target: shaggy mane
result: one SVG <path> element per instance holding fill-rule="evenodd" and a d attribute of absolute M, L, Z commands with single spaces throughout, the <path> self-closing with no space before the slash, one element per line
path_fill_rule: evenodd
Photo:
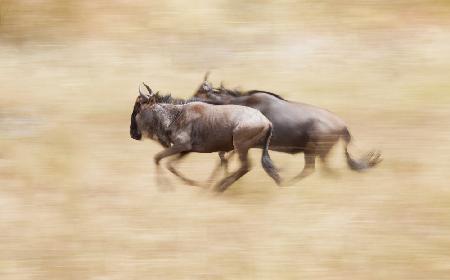
<path fill-rule="evenodd" d="M 165 95 L 163 95 L 158 92 L 156 92 L 154 96 L 155 97 L 156 103 L 160 103 L 177 105 L 181 105 L 193 102 L 200 101 L 199 99 L 194 97 L 192 98 L 187 99 L 177 98 L 172 97 L 170 93 Z"/>
<path fill-rule="evenodd" d="M 258 93 L 264 93 L 275 97 L 281 100 L 285 100 L 284 98 L 277 94 L 271 92 L 259 90 L 242 91 L 238 90 L 234 90 L 222 88 L 216 88 L 215 91 L 221 93 L 225 93 L 234 97 L 245 96 L 249 96 Z"/>

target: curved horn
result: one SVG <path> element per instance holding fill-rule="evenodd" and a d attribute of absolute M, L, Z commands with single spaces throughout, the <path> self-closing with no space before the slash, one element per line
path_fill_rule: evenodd
<path fill-rule="evenodd" d="M 150 96 L 154 95 L 153 91 L 152 90 L 148 85 L 143 82 L 144 87 L 146 88 Z"/>
<path fill-rule="evenodd" d="M 141 83 L 143 84 L 140 84 L 139 88 L 139 92 L 141 97 L 145 98 L 145 100 L 148 100 L 152 94 L 151 90 L 145 83 Z"/>
<path fill-rule="evenodd" d="M 204 80 L 205 81 L 207 81 L 210 74 L 210 71 L 208 71 L 205 73 Z"/>

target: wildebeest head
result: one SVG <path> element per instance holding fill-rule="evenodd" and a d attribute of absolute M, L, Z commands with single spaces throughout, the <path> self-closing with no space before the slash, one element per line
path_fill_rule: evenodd
<path fill-rule="evenodd" d="M 213 91 L 213 87 L 212 83 L 208 81 L 209 71 L 208 70 L 205 75 L 202 83 L 195 93 L 194 92 L 194 97 L 204 99 L 206 99 L 210 93 L 211 92 Z"/>
<path fill-rule="evenodd" d="M 212 104 L 225 104 L 231 101 L 231 97 L 237 97 L 241 93 L 237 94 L 238 91 L 229 90 L 224 87 L 223 83 L 221 83 L 220 87 L 216 88 L 213 87 L 212 83 L 207 80 L 209 73 L 208 71 L 205 75 L 203 82 L 198 89 L 194 94 L 193 97 Z"/>
<path fill-rule="evenodd" d="M 140 118 L 140 114 L 144 106 L 150 106 L 155 103 L 154 94 L 149 86 L 144 83 L 142 83 L 139 88 L 139 95 L 136 100 L 134 106 L 131 116 L 130 135 L 133 139 L 138 140 L 142 140 L 142 132 L 137 120 Z"/>

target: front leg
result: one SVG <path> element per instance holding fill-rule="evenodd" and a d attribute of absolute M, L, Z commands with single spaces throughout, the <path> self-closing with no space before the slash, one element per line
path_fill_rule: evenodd
<path fill-rule="evenodd" d="M 168 148 L 158 153 L 154 158 L 155 164 L 156 162 L 156 178 L 158 185 L 168 185 L 166 178 L 165 180 L 161 171 L 160 162 L 163 158 L 171 156 L 171 155 L 180 154 L 187 149 L 187 147 L 182 145 L 175 145 L 173 146 Z"/>
<path fill-rule="evenodd" d="M 190 152 L 181 152 L 175 157 L 168 160 L 167 166 L 168 170 L 178 177 L 183 181 L 189 185 L 194 186 L 199 186 L 201 185 L 197 182 L 186 177 L 182 174 L 175 168 L 175 164 L 181 159 L 189 153 Z"/>
<path fill-rule="evenodd" d="M 156 165 L 159 165 L 160 162 L 163 158 L 168 157 L 173 155 L 178 154 L 182 152 L 186 152 L 190 150 L 190 147 L 187 145 L 181 145 L 177 144 L 179 145 L 174 145 L 162 151 L 155 155 L 154 160 Z"/>

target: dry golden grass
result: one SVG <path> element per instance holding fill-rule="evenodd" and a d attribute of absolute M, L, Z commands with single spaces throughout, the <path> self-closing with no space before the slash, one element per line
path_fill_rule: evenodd
<path fill-rule="evenodd" d="M 450 274 L 450 189 L 449 185 L 450 139 L 450 51 L 449 6 L 446 1 L 343 1 L 338 5 L 333 1 L 282 1 L 275 3 L 205 1 L 170 1 L 162 3 L 115 1 L 3 1 L 0 9 L 0 279 L 448 279 Z M 328 175 L 320 170 L 307 179 L 287 188 L 277 188 L 259 165 L 260 150 L 252 151 L 253 170 L 220 196 L 184 185 L 165 172 L 174 187 L 173 191 L 161 191 L 155 184 L 155 172 L 152 157 L 161 147 L 149 141 L 137 142 L 129 138 L 129 118 L 139 82 L 146 81 L 154 88 L 182 97 L 190 96 L 207 70 L 212 70 L 212 80 L 217 84 L 223 79 L 226 85 L 273 90 L 289 99 L 315 104 L 335 112 L 347 121 L 356 140 L 351 150 L 358 154 L 373 148 L 382 149 L 385 160 L 379 167 L 361 175 L 346 169 L 341 146 L 336 148 L 331 159 L 336 175 Z M 205 179 L 218 158 L 215 154 L 189 156 L 179 168 L 192 178 Z M 302 155 L 292 156 L 271 152 L 284 177 L 296 176 L 303 166 Z"/>

